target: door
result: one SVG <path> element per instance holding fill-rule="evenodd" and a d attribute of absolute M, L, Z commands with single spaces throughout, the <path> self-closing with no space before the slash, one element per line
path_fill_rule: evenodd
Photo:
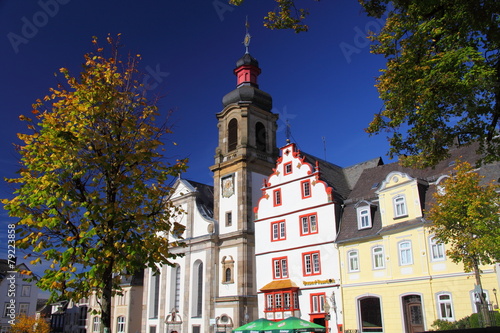
<path fill-rule="evenodd" d="M 421 332 L 425 331 L 422 310 L 421 297 L 418 295 L 407 295 L 402 298 L 405 324 L 406 333 L 414 333 Z"/>

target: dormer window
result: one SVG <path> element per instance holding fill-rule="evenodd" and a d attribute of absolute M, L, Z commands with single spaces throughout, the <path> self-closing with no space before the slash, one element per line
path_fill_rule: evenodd
<path fill-rule="evenodd" d="M 370 206 L 362 206 L 364 207 L 359 207 L 358 206 L 357 211 L 358 229 L 363 229 L 370 228 L 372 227 L 371 210 Z"/>
<path fill-rule="evenodd" d="M 394 205 L 394 210 L 395 218 L 407 216 L 407 210 L 405 197 L 404 195 L 401 195 L 394 197 L 393 201 Z"/>

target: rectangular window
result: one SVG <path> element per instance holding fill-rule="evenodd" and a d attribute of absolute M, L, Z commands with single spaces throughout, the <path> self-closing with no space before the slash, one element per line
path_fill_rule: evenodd
<path fill-rule="evenodd" d="M 226 212 L 225 219 L 225 223 L 226 227 L 232 226 L 232 212 L 230 211 L 228 212 Z"/>
<path fill-rule="evenodd" d="M 274 309 L 274 295 L 272 294 L 267 294 L 266 297 L 267 302 L 266 304 L 266 308 L 269 312 L 270 311 Z"/>
<path fill-rule="evenodd" d="M 317 218 L 316 212 L 312 214 L 305 215 L 298 217 L 300 218 L 301 228 L 301 236 L 310 234 L 314 234 L 318 233 Z"/>
<path fill-rule="evenodd" d="M 361 207 L 357 209 L 358 229 L 360 229 L 371 228 L 372 226 L 371 218 L 370 209 L 369 207 Z"/>
<path fill-rule="evenodd" d="M 282 294 L 278 293 L 276 294 L 275 295 L 275 299 L 276 309 L 281 309 L 282 307 Z"/>
<path fill-rule="evenodd" d="M 385 267 L 384 262 L 384 256 L 383 247 L 381 246 L 377 246 L 372 249 L 373 267 L 375 269 L 381 269 Z"/>
<path fill-rule="evenodd" d="M 306 198 L 311 197 L 311 184 L 310 180 L 305 180 L 301 182 L 302 197 L 303 199 Z"/>
<path fill-rule="evenodd" d="M 284 164 L 284 175 L 287 175 L 292 173 L 292 162 L 289 162 Z"/>
<path fill-rule="evenodd" d="M 401 195 L 396 197 L 393 199 L 394 205 L 395 217 L 400 217 L 407 216 L 407 212 L 405 198 L 405 197 Z"/>
<path fill-rule="evenodd" d="M 355 272 L 359 271 L 359 258 L 358 251 L 356 250 L 352 250 L 347 253 L 348 258 L 348 264 L 349 272 Z"/>
<path fill-rule="evenodd" d="M 443 320 L 452 321 L 454 321 L 453 311 L 452 304 L 451 295 L 447 293 L 442 294 L 438 295 L 438 304 L 439 318 Z"/>
<path fill-rule="evenodd" d="M 272 237 L 271 241 L 275 241 L 284 240 L 286 239 L 286 232 L 285 221 L 277 221 L 279 222 L 275 222 L 271 223 L 271 227 Z"/>
<path fill-rule="evenodd" d="M 445 255 L 444 244 L 439 242 L 433 237 L 430 238 L 431 259 L 433 261 L 441 261 L 445 259 Z"/>
<path fill-rule="evenodd" d="M 413 263 L 412 254 L 411 242 L 409 241 L 404 241 L 400 243 L 399 244 L 399 253 L 400 265 L 409 265 Z"/>
<path fill-rule="evenodd" d="M 281 191 L 282 190 L 278 189 L 273 191 L 274 205 L 275 206 L 280 206 L 282 204 Z"/>
<path fill-rule="evenodd" d="M 319 293 L 321 294 L 311 294 L 311 312 L 314 313 L 321 313 L 325 312 L 324 308 L 325 300 L 325 294 L 323 293 Z"/>
<path fill-rule="evenodd" d="M 291 294 L 288 292 L 284 293 L 283 294 L 283 301 L 284 309 L 287 310 L 291 309 Z"/>
<path fill-rule="evenodd" d="M 282 258 L 277 258 L 273 259 L 274 273 L 274 279 L 288 278 L 287 263 L 287 257 L 280 257 Z"/>
<path fill-rule="evenodd" d="M 27 303 L 20 303 L 19 306 L 19 314 L 22 314 L 27 315 L 29 311 L 29 305 L 31 304 Z"/>
<path fill-rule="evenodd" d="M 320 256 L 319 252 L 315 252 L 304 253 L 303 256 L 303 271 L 305 276 L 316 275 L 320 274 L 321 272 L 320 260 Z"/>
<path fill-rule="evenodd" d="M 30 295 L 31 290 L 31 286 L 29 285 L 23 285 L 22 287 L 22 291 L 21 296 L 24 297 L 29 297 Z"/>

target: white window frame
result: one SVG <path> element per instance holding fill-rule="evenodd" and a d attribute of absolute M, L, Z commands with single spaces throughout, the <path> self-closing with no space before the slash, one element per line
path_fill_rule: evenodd
<path fill-rule="evenodd" d="M 455 321 L 453 303 L 452 297 L 451 293 L 447 292 L 441 292 L 437 294 L 436 293 L 436 298 L 438 314 L 438 318 L 442 320 L 451 321 Z M 449 298 L 447 299 L 442 299 L 443 296 Z M 445 313 L 447 314 L 443 314 L 443 311 L 447 312 Z"/>
<path fill-rule="evenodd" d="M 286 227 L 284 219 L 283 221 L 277 221 L 272 223 L 272 241 L 277 241 L 286 239 Z"/>
<path fill-rule="evenodd" d="M 407 206 L 406 203 L 406 199 L 404 195 L 398 195 L 393 198 L 394 212 L 395 219 L 396 218 L 408 216 Z"/>
<path fill-rule="evenodd" d="M 119 316 L 117 319 L 117 333 L 125 333 L 125 317 L 123 316 Z"/>
<path fill-rule="evenodd" d="M 100 327 L 101 321 L 99 316 L 95 316 L 93 319 L 92 324 L 92 332 L 100 332 Z"/>
<path fill-rule="evenodd" d="M 320 255 L 319 251 L 305 253 L 303 253 L 303 263 L 304 267 L 303 271 L 305 276 L 316 275 L 320 274 L 321 272 Z"/>
<path fill-rule="evenodd" d="M 468 293 L 470 293 L 470 297 L 472 308 L 472 312 L 474 313 L 478 313 L 478 309 L 479 295 L 474 291 L 476 290 L 472 290 Z M 486 305 L 490 303 L 489 293 L 488 290 L 484 289 L 483 290 L 483 294 L 485 295 L 485 299 Z"/>
<path fill-rule="evenodd" d="M 402 266 L 411 265 L 413 264 L 412 243 L 408 240 L 405 240 L 398 243 L 399 264 Z M 406 244 L 409 246 L 405 247 L 402 246 Z"/>
<path fill-rule="evenodd" d="M 273 259 L 274 279 L 279 279 L 288 278 L 288 274 L 287 259 L 286 257 L 279 257 L 281 258 L 277 258 Z"/>
<path fill-rule="evenodd" d="M 359 272 L 360 267 L 359 256 L 359 251 L 357 250 L 351 250 L 347 252 L 348 268 L 348 272 Z"/>
<path fill-rule="evenodd" d="M 311 312 L 314 313 L 324 313 L 325 311 L 324 307 L 325 303 L 325 294 L 323 293 L 319 293 L 317 294 L 312 294 L 311 297 Z"/>
<path fill-rule="evenodd" d="M 30 297 L 31 291 L 31 286 L 29 285 L 23 285 L 22 288 L 21 296 L 24 297 Z"/>
<path fill-rule="evenodd" d="M 20 314 L 24 314 L 24 315 L 28 316 L 29 311 L 30 303 L 28 303 L 22 302 L 24 303 L 19 303 L 19 309 L 18 313 Z"/>
<path fill-rule="evenodd" d="M 385 262 L 384 257 L 385 257 L 384 253 L 384 249 L 382 245 L 377 245 L 372 248 L 372 255 L 373 269 L 384 269 L 385 267 Z M 381 251 L 376 251 L 379 250 Z"/>
<path fill-rule="evenodd" d="M 313 213 L 309 214 L 300 216 L 300 224 L 301 236 L 309 235 L 318 233 L 318 224 L 317 213 Z"/>
<path fill-rule="evenodd" d="M 364 206 L 362 207 L 358 207 L 357 210 L 358 230 L 370 228 L 372 227 L 371 213 L 371 209 L 370 206 Z"/>
<path fill-rule="evenodd" d="M 444 261 L 446 258 L 445 253 L 445 248 L 443 243 L 438 242 L 434 236 L 429 237 L 430 255 L 431 261 Z"/>

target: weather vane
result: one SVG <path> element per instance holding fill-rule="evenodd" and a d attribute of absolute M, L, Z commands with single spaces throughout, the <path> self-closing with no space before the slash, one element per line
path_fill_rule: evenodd
<path fill-rule="evenodd" d="M 246 17 L 245 28 L 246 26 L 246 32 L 243 44 L 245 45 L 246 52 L 244 53 L 248 54 L 249 52 L 249 47 L 251 36 L 248 31 L 249 29 L 248 17 Z"/>

